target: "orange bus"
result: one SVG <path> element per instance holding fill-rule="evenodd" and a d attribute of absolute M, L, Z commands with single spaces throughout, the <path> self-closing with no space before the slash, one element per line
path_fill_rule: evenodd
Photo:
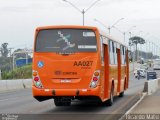
<path fill-rule="evenodd" d="M 105 105 L 112 105 L 113 103 L 114 96 L 118 96 L 122 97 L 124 95 L 124 91 L 128 88 L 129 73 L 128 50 L 126 46 L 120 42 L 111 38 L 97 28 L 96 27 L 82 26 L 71 26 L 54 26 L 38 27 L 35 32 L 34 50 L 33 61 L 33 80 L 32 89 L 33 97 L 39 101 L 47 100 L 53 98 L 56 106 L 67 106 L 71 105 L 71 101 L 76 99 L 81 100 L 91 100 L 99 102 L 99 101 Z"/>

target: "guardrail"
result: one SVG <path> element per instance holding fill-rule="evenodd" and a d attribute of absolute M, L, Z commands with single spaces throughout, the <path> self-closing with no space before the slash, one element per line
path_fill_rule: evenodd
<path fill-rule="evenodd" d="M 150 95 L 158 90 L 160 86 L 160 78 L 157 79 L 149 80 L 145 82 L 144 88 L 143 92 L 147 92 L 148 95 Z"/>
<path fill-rule="evenodd" d="M 1 91 L 5 91 L 17 89 L 31 88 L 32 83 L 32 79 L 20 79 L 16 80 L 0 80 L 0 93 Z"/>

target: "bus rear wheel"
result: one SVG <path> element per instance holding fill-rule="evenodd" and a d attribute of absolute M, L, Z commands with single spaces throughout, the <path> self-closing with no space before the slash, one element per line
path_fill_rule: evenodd
<path fill-rule="evenodd" d="M 123 97 L 124 95 L 124 91 L 120 93 L 119 96 L 119 97 Z"/>
<path fill-rule="evenodd" d="M 104 103 L 105 106 L 112 106 L 114 101 L 114 87 L 113 84 L 111 90 L 110 95 L 110 99 L 109 99 L 106 101 Z"/>
<path fill-rule="evenodd" d="M 107 101 L 109 106 L 112 106 L 113 105 L 114 97 L 114 90 L 113 85 L 110 93 L 110 99 Z"/>
<path fill-rule="evenodd" d="M 70 106 L 71 104 L 71 99 L 66 97 L 58 97 L 60 98 L 55 98 L 54 100 L 55 106 Z"/>
<path fill-rule="evenodd" d="M 119 95 L 119 97 L 123 97 L 124 95 L 125 87 L 126 83 L 126 79 L 124 85 L 124 91 L 122 91 Z"/>

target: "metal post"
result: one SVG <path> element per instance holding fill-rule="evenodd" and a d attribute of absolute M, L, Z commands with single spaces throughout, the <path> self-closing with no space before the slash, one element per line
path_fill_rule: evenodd
<path fill-rule="evenodd" d="M 13 71 L 14 69 L 14 52 L 13 54 Z"/>
<path fill-rule="evenodd" d="M 154 54 L 154 50 L 153 41 L 152 43 L 152 59 L 153 61 Z"/>
<path fill-rule="evenodd" d="M 124 44 L 125 42 L 125 35 L 126 33 L 124 31 L 123 35 L 124 33 Z"/>
<path fill-rule="evenodd" d="M 148 53 L 147 44 L 148 42 L 146 40 L 146 59 L 148 59 Z"/>
<path fill-rule="evenodd" d="M 110 32 L 111 28 L 109 26 L 108 28 L 109 34 L 110 36 Z"/>
<path fill-rule="evenodd" d="M 28 63 L 28 56 L 26 51 L 26 66 Z"/>
<path fill-rule="evenodd" d="M 1 76 L 2 72 L 0 68 L 0 81 L 2 78 L 2 74 Z"/>
<path fill-rule="evenodd" d="M 13 48 L 9 48 L 10 58 L 10 70 L 13 70 L 12 65 L 12 63 L 11 52 Z"/>
<path fill-rule="evenodd" d="M 84 14 L 90 9 L 98 2 L 101 0 L 97 0 L 86 9 L 80 10 L 82 9 L 80 9 L 75 5 L 71 2 L 67 0 L 61 0 L 68 3 L 78 11 L 83 14 L 83 27 L 84 25 Z"/>
<path fill-rule="evenodd" d="M 83 16 L 83 27 L 84 25 L 84 16 L 85 12 L 83 8 L 82 12 Z"/>
<path fill-rule="evenodd" d="M 149 54 L 148 55 L 148 59 L 150 59 L 150 41 L 148 41 L 148 48 Z"/>
<path fill-rule="evenodd" d="M 133 72 L 135 68 L 134 65 L 134 56 L 135 58 L 134 49 L 134 45 L 136 44 L 133 44 L 132 48 L 130 45 L 130 51 L 133 47 L 132 59 L 133 67 Z M 131 38 L 132 37 L 132 33 L 130 32 L 129 31 L 130 37 Z"/>

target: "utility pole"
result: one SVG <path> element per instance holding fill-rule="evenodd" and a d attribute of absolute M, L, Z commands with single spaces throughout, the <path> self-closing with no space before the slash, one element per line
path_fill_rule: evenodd
<path fill-rule="evenodd" d="M 10 70 L 13 70 L 12 65 L 12 56 L 11 58 L 12 54 L 11 56 L 12 49 L 15 49 L 13 48 L 7 48 L 9 49 L 10 57 Z"/>
<path fill-rule="evenodd" d="M 132 58 L 133 70 L 133 72 L 135 68 L 134 65 L 134 56 L 135 58 L 134 49 L 134 43 L 133 46 Z M 131 38 L 132 37 L 132 33 L 130 32 L 129 31 L 130 37 Z M 130 45 L 130 51 L 132 51 L 131 48 L 132 45 Z"/>
<path fill-rule="evenodd" d="M 82 9 L 82 10 L 75 5 L 71 2 L 67 0 L 61 0 L 69 4 L 78 11 L 82 14 L 83 19 L 83 27 L 85 23 L 84 22 L 85 22 L 85 18 L 84 17 L 86 16 L 84 16 L 87 11 L 93 7 L 96 3 L 100 1 L 101 0 L 97 0 L 93 3 L 86 9 Z"/>
<path fill-rule="evenodd" d="M 104 27 L 107 29 L 108 29 L 109 35 L 111 34 L 111 28 L 114 28 L 120 32 L 122 32 L 120 30 L 115 27 L 115 25 L 119 23 L 120 21 L 124 19 L 125 18 L 121 18 L 119 19 L 112 25 L 108 27 L 103 23 L 100 21 L 96 19 L 93 20 L 99 23 Z"/>
<path fill-rule="evenodd" d="M 2 78 L 1 72 L 2 74 L 1 68 L 0 71 L 0 81 Z"/>

